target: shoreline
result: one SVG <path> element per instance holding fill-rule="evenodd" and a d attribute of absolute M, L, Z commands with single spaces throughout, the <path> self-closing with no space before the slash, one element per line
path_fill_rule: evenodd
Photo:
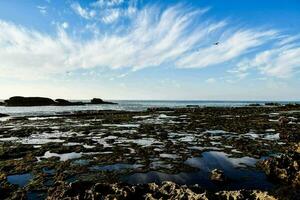
<path fill-rule="evenodd" d="M 1 186 L 8 198 L 15 195 L 24 196 L 41 194 L 53 200 L 59 197 L 75 197 L 89 194 L 101 195 L 123 199 L 124 191 L 141 199 L 143 195 L 157 197 L 173 197 L 181 195 L 203 196 L 205 190 L 208 199 L 225 199 L 226 195 L 232 195 L 236 194 L 255 199 L 258 195 L 267 195 L 271 198 L 293 197 L 299 184 L 299 168 L 291 170 L 299 155 L 300 111 L 300 105 L 288 106 L 276 106 L 238 107 L 202 107 L 180 108 L 152 108 L 145 111 L 82 111 L 59 116 L 53 115 L 45 117 L 31 116 L 20 118 L 14 118 L 0 122 L 0 133 Z M 75 191 L 86 184 L 90 185 L 85 190 Z M 282 166 L 280 159 L 292 161 Z M 159 180 L 159 185 L 150 184 L 155 179 Z M 168 189 L 168 194 L 161 188 L 177 188 L 177 190 Z M 216 187 L 219 193 L 213 192 L 210 186 Z M 213 169 L 218 169 L 217 173 L 212 177 Z M 110 188 L 108 193 L 103 193 L 104 188 Z M 173 181 L 179 184 L 168 183 L 162 181 Z M 267 178 L 270 176 L 279 178 L 275 180 Z M 195 188 L 193 184 L 198 184 L 200 188 Z M 22 183 L 15 181 L 17 176 Z M 137 193 L 132 191 L 141 191 Z"/>

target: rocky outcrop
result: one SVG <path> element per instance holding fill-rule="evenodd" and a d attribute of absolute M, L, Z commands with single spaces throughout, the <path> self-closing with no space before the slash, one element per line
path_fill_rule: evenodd
<path fill-rule="evenodd" d="M 259 165 L 265 172 L 268 177 L 273 180 L 282 184 L 288 184 L 295 188 L 300 188 L 300 155 L 297 153 L 295 153 L 291 155 L 283 155 L 279 157 L 272 157 L 267 159 L 260 162 Z"/>
<path fill-rule="evenodd" d="M 103 101 L 102 99 L 96 98 L 92 99 L 90 103 L 78 102 L 73 102 L 63 99 L 56 99 L 55 101 L 49 98 L 41 97 L 28 97 L 14 96 L 16 97 L 12 97 L 7 100 L 4 101 L 4 105 L 13 107 L 14 106 L 74 106 L 78 105 L 95 104 L 115 104 L 117 103 Z"/>
<path fill-rule="evenodd" d="M 10 115 L 0 113 L 0 119 L 2 117 L 6 117 Z"/>
<path fill-rule="evenodd" d="M 215 169 L 211 171 L 210 178 L 212 181 L 218 182 L 222 182 L 226 181 L 226 178 L 222 170 L 216 169 Z"/>
<path fill-rule="evenodd" d="M 56 99 L 55 101 L 57 106 L 73 106 L 80 105 L 84 105 L 84 103 L 82 102 L 71 102 L 67 100 L 63 99 Z"/>
<path fill-rule="evenodd" d="M 268 102 L 264 104 L 267 106 L 280 106 L 282 104 L 275 102 Z"/>
<path fill-rule="evenodd" d="M 160 185 L 152 183 L 141 185 L 112 184 L 97 183 L 95 184 L 85 181 L 83 182 L 77 182 L 69 184 L 63 183 L 58 184 L 57 186 L 49 190 L 47 200 L 72 199 L 92 199 L 145 199 L 149 200 L 164 199 L 178 199 L 197 200 L 195 199 L 204 200 L 208 200 L 212 199 L 225 200 L 229 199 L 238 200 L 246 199 L 251 200 L 276 200 L 276 198 L 270 195 L 266 192 L 254 190 L 223 191 L 215 193 L 207 191 L 197 186 L 193 186 L 189 187 L 184 185 L 183 186 L 176 184 L 172 182 L 164 182 Z"/>
<path fill-rule="evenodd" d="M 98 98 L 93 98 L 90 103 L 91 104 L 115 104 L 117 103 L 103 101 L 102 99 Z"/>
<path fill-rule="evenodd" d="M 268 194 L 268 192 L 256 190 L 239 190 L 237 191 L 223 191 L 216 193 L 217 199 L 236 200 L 242 200 L 246 199 L 248 200 L 252 199 L 259 200 L 276 200 L 277 198 Z"/>
<path fill-rule="evenodd" d="M 7 100 L 5 100 L 5 105 L 8 106 L 44 106 L 55 105 L 55 101 L 51 100 L 53 99 L 42 97 L 28 97 L 14 96 L 16 97 L 12 97 Z"/>

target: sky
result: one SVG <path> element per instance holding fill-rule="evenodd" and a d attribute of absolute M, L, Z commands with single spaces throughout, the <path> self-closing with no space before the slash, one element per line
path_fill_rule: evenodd
<path fill-rule="evenodd" d="M 167 0 L 163 1 L 155 0 L 32 0 L 23 1 L 15 0 L 0 0 L 0 99 L 5 99 L 15 95 L 26 96 L 44 96 L 53 98 L 84 99 L 99 97 L 104 99 L 153 100 L 300 100 L 300 0 L 294 0 L 189 0 L 183 1 Z"/>

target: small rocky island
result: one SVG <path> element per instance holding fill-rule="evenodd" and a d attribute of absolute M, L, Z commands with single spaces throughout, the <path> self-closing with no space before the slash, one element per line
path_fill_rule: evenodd
<path fill-rule="evenodd" d="M 88 103 L 84 102 L 73 102 L 63 99 L 58 99 L 54 100 L 49 98 L 43 97 L 29 97 L 16 96 L 9 98 L 10 99 L 4 101 L 4 103 L 1 103 L 0 101 L 0 107 L 1 105 L 4 106 L 14 107 L 21 106 L 75 106 L 79 105 L 98 104 L 116 104 L 116 103 L 104 101 L 102 99 L 98 98 L 94 98 L 89 102 Z"/>

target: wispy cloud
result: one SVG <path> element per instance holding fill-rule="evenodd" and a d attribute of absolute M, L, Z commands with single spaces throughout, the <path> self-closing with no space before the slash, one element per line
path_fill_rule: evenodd
<path fill-rule="evenodd" d="M 204 81 L 207 83 L 215 83 L 217 80 L 214 78 L 208 78 L 208 79 Z"/>
<path fill-rule="evenodd" d="M 115 21 L 120 17 L 121 13 L 119 9 L 110 9 L 108 10 L 107 10 L 105 15 L 102 17 L 102 21 L 107 24 L 109 24 Z"/>
<path fill-rule="evenodd" d="M 221 35 L 215 39 L 216 43 L 215 46 L 213 43 L 214 41 L 202 48 L 200 48 L 196 51 L 192 52 L 178 61 L 176 65 L 181 68 L 202 68 L 226 62 L 240 56 L 245 54 L 252 50 L 252 49 L 257 47 L 270 41 L 277 34 L 276 31 L 266 31 L 244 30 L 240 30 L 236 31 L 230 31 L 230 36 L 229 34 L 225 36 Z"/>
<path fill-rule="evenodd" d="M 95 17 L 96 16 L 96 12 L 93 10 L 89 10 L 85 8 L 81 7 L 81 5 L 77 2 L 72 4 L 71 3 L 71 7 L 74 11 L 74 12 L 80 16 L 85 19 L 91 19 Z"/>
<path fill-rule="evenodd" d="M 98 33 L 92 37 L 83 39 L 70 34 L 65 30 L 70 25 L 66 22 L 58 27 L 56 35 L 50 35 L 5 21 L 0 21 L 0 76 L 23 78 L 44 78 L 55 74 L 64 73 L 77 69 L 101 68 L 112 69 L 127 68 L 132 71 L 150 67 L 157 67 L 166 65 L 181 68 L 203 68 L 225 63 L 237 59 L 237 62 L 245 58 L 249 61 L 238 65 L 238 70 L 246 76 L 248 69 L 252 66 L 258 69 L 264 74 L 281 77 L 290 74 L 299 67 L 300 49 L 294 46 L 290 46 L 290 42 L 295 40 L 284 38 L 278 39 L 280 35 L 279 31 L 246 28 L 240 29 L 236 28 L 227 21 L 215 21 L 203 18 L 202 15 L 208 11 L 207 9 L 197 10 L 190 9 L 180 5 L 176 5 L 162 10 L 157 7 L 145 7 L 141 9 L 134 8 L 133 17 L 129 18 L 129 22 L 124 26 L 119 26 L 117 31 L 113 28 L 107 30 L 97 29 L 97 25 L 93 25 L 93 31 Z M 71 8 L 83 18 L 90 19 L 96 16 L 94 10 L 83 8 L 77 3 L 73 3 Z M 270 45 L 277 49 L 262 50 L 258 48 L 266 44 L 278 43 L 282 42 L 281 46 Z M 108 24 L 118 19 L 117 9 L 116 13 L 105 19 Z M 256 57 L 250 60 L 248 54 L 256 50 Z M 119 1 L 110 1 L 116 5 L 123 2 Z M 250 65 L 249 62 L 256 63 Z"/>
<path fill-rule="evenodd" d="M 107 7 L 116 6 L 121 4 L 124 3 L 124 0 L 97 0 L 97 1 L 92 3 L 93 6 L 96 7 Z"/>
<path fill-rule="evenodd" d="M 75 13 L 79 15 L 81 17 L 88 20 L 92 20 L 106 24 L 110 24 L 116 22 L 120 18 L 126 18 L 131 17 L 135 14 L 137 10 L 136 6 L 137 4 L 136 0 L 130 0 L 126 1 L 122 0 L 98 0 L 98 1 L 91 3 L 90 6 L 85 7 L 85 8 L 81 6 L 78 2 L 74 3 L 71 4 L 71 7 Z"/>
<path fill-rule="evenodd" d="M 47 13 L 47 7 L 45 6 L 37 6 L 37 8 L 42 15 L 46 15 Z"/>
<path fill-rule="evenodd" d="M 297 42 L 300 36 L 291 36 L 289 37 L 285 37 L 274 45 L 273 47 L 257 52 L 253 58 L 248 58 L 238 63 L 238 67 L 233 71 L 240 73 L 246 73 L 251 70 L 258 70 L 261 74 L 281 78 L 287 78 L 291 76 L 295 73 L 300 72 L 300 42 Z"/>

